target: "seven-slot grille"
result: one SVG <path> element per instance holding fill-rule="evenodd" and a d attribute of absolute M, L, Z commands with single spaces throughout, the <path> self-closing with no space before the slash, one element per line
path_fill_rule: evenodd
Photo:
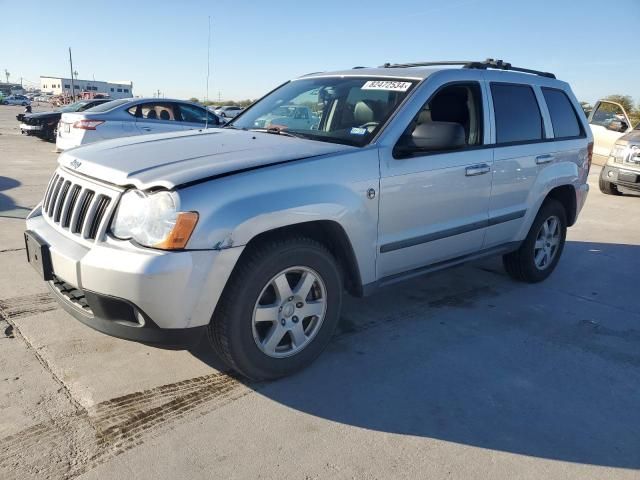
<path fill-rule="evenodd" d="M 42 211 L 45 218 L 59 228 L 88 241 L 100 240 L 108 227 L 108 223 L 116 203 L 119 191 L 99 184 L 90 183 L 59 169 L 54 175 L 47 188 L 42 206 Z"/>

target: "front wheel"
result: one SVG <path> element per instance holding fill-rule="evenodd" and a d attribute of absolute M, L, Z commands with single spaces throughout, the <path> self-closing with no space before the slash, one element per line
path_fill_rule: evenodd
<path fill-rule="evenodd" d="M 267 241 L 251 248 L 244 254 L 225 288 L 209 327 L 209 337 L 215 350 L 231 367 L 250 379 L 259 380 L 273 379 L 291 374 L 311 364 L 327 345 L 337 325 L 341 309 L 342 293 L 342 278 L 338 264 L 332 254 L 321 244 L 309 238 L 301 237 Z"/>
<path fill-rule="evenodd" d="M 609 195 L 613 195 L 618 196 L 622 195 L 615 184 L 608 181 L 606 179 L 604 176 L 604 167 L 600 174 L 599 179 L 599 188 L 602 193 Z"/>
<path fill-rule="evenodd" d="M 547 278 L 554 270 L 562 253 L 565 243 L 567 226 L 566 213 L 562 204 L 554 199 L 547 199 L 540 209 L 532 225 L 528 234 L 519 249 L 503 256 L 503 262 L 505 269 L 510 276 L 516 280 L 531 283 L 539 282 Z"/>

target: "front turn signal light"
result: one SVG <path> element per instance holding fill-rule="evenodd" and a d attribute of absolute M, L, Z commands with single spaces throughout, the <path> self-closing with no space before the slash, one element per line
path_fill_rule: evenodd
<path fill-rule="evenodd" d="M 157 244 L 153 245 L 153 248 L 168 250 L 175 250 L 185 248 L 195 228 L 199 217 L 197 212 L 179 212 L 177 216 L 175 225 L 165 240 Z"/>

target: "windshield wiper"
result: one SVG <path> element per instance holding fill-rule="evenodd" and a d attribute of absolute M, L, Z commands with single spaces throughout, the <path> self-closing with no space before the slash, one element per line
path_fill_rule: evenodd
<path fill-rule="evenodd" d="M 251 131 L 255 131 L 272 134 L 276 134 L 290 137 L 299 138 L 309 138 L 309 136 L 301 133 L 295 132 L 296 133 L 277 127 L 270 127 L 268 128 L 261 128 L 251 129 Z"/>

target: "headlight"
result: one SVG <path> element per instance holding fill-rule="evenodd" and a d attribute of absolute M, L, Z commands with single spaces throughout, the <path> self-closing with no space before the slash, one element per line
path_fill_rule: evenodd
<path fill-rule="evenodd" d="M 640 146 L 636 145 L 615 145 L 612 150 L 610 155 L 615 163 L 640 163 Z"/>
<path fill-rule="evenodd" d="M 121 239 L 132 239 L 144 246 L 163 249 L 180 249 L 185 247 L 194 229 L 199 215 L 195 212 L 178 212 L 176 193 L 165 191 L 148 194 L 139 190 L 130 190 L 121 197 L 113 222 L 111 230 L 114 236 Z"/>

